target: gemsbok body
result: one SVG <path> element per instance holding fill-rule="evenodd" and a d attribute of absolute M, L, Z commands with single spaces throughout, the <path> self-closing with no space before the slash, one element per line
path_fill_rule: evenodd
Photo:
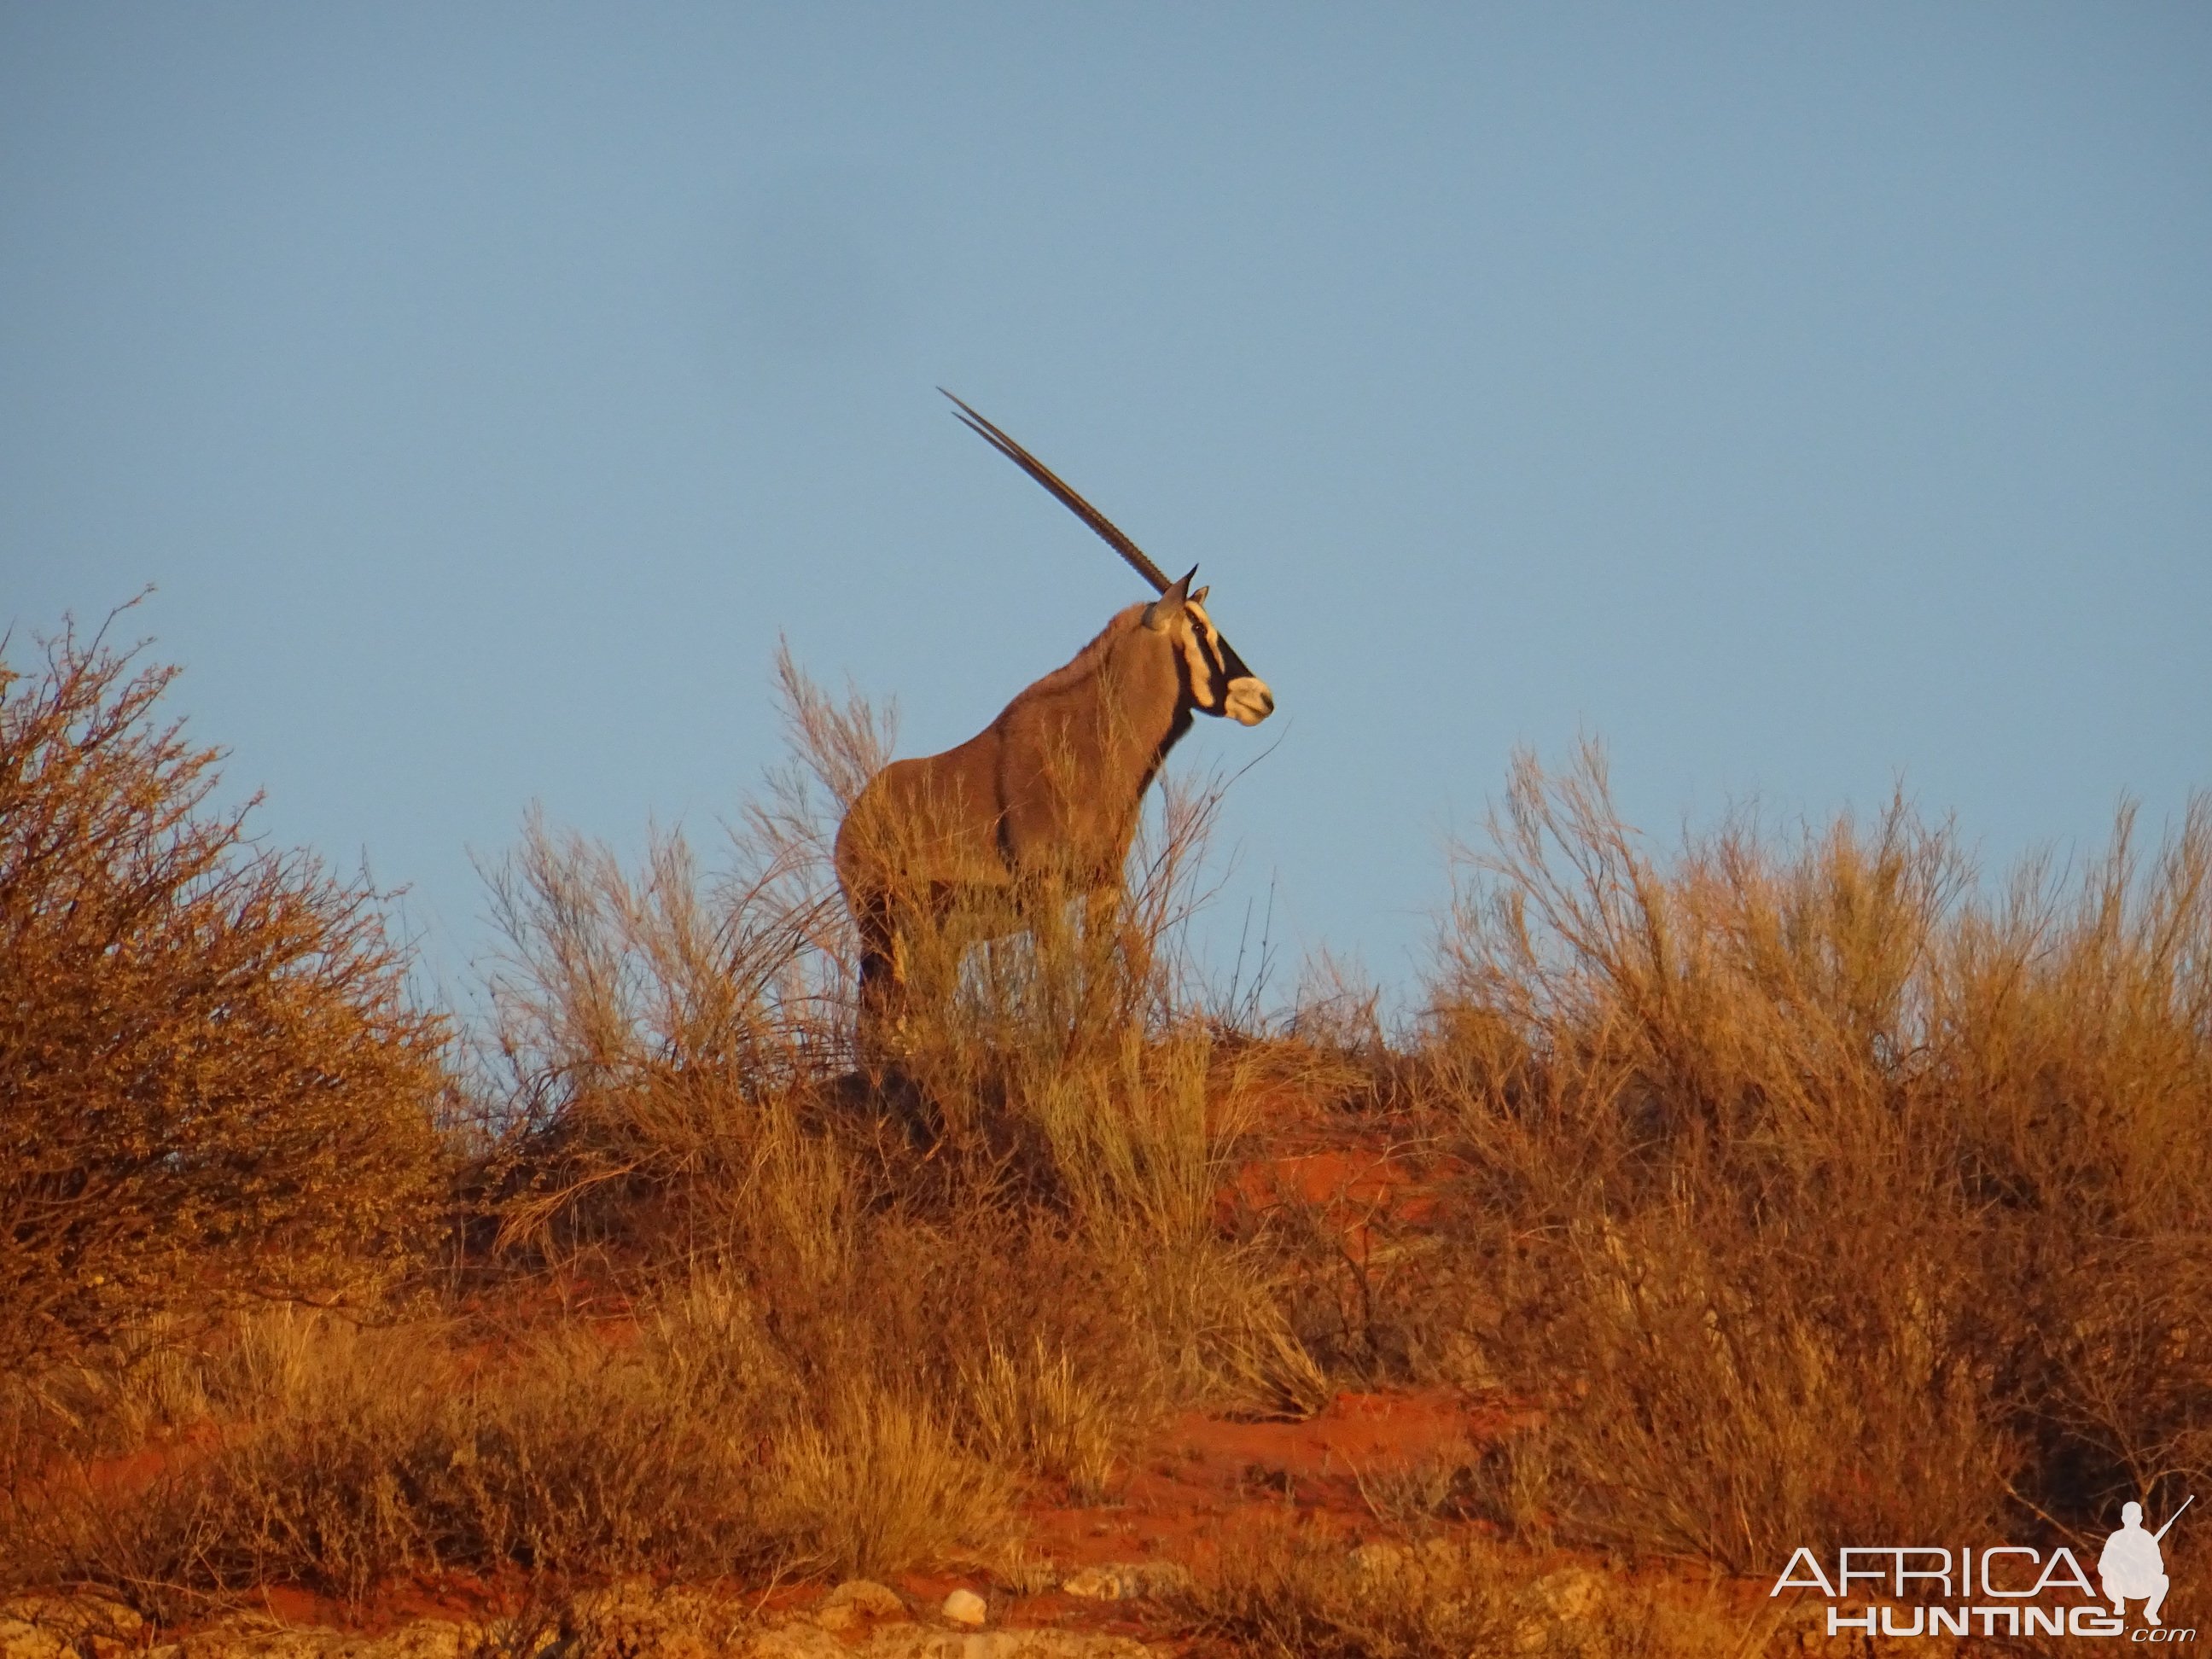
<path fill-rule="evenodd" d="M 915 932 L 962 912 L 969 937 L 1018 931 L 1033 924 L 1035 905 L 1083 898 L 1090 929 L 1119 913 L 1124 865 L 1139 824 L 1144 795 L 1172 748 L 1201 713 L 1255 726 L 1273 712 L 1273 695 L 1218 634 L 1188 573 L 1171 584 L 1133 543 L 1018 445 L 956 398 L 962 419 L 1042 483 L 1120 553 L 1155 589 L 1158 598 L 1124 608 L 1067 664 L 1022 690 L 976 737 L 938 755 L 892 761 L 868 781 L 845 816 L 836 842 L 836 869 L 860 939 L 863 1046 L 902 1006 Z"/>

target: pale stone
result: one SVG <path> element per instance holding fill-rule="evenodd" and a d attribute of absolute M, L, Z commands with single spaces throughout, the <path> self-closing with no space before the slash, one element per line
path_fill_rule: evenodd
<path fill-rule="evenodd" d="M 945 1598 L 939 1611 L 948 1621 L 964 1626 L 981 1626 L 987 1619 L 987 1607 L 982 1598 L 965 1588 L 954 1589 Z"/>
<path fill-rule="evenodd" d="M 1188 1588 L 1191 1581 L 1188 1570 L 1171 1561 L 1109 1564 L 1084 1568 L 1063 1580 L 1060 1587 L 1065 1593 L 1088 1599 L 1111 1600 L 1159 1597 Z"/>
<path fill-rule="evenodd" d="M 1062 1581 L 1060 1588 L 1066 1594 L 1086 1599 L 1118 1599 L 1122 1593 L 1119 1577 L 1111 1567 L 1094 1565 L 1081 1569 Z"/>
<path fill-rule="evenodd" d="M 187 1637 L 181 1644 L 184 1659 L 318 1659 L 328 1650 L 344 1643 L 338 1632 L 324 1628 L 287 1626 L 264 1615 L 234 1614 Z"/>
<path fill-rule="evenodd" d="M 1464 1554 L 1448 1540 L 1434 1538 L 1415 1547 L 1379 1540 L 1364 1544 L 1351 1551 L 1351 1561 L 1360 1572 L 1370 1577 L 1387 1578 L 1411 1572 L 1448 1575 L 1462 1568 L 1467 1562 Z"/>
<path fill-rule="evenodd" d="M 875 1581 L 856 1578 L 842 1582 L 830 1592 L 824 1601 L 824 1607 L 849 1607 L 860 1613 L 873 1619 L 893 1619 L 907 1617 L 908 1609 L 902 1598 L 892 1589 Z"/>

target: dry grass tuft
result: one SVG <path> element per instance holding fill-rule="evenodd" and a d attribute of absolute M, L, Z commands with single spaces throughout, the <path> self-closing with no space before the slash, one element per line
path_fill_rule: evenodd
<path fill-rule="evenodd" d="M 1018 1357 L 994 1345 L 968 1378 L 969 1404 L 979 1447 L 993 1462 L 1019 1467 L 1066 1483 L 1072 1501 L 1088 1505 L 1103 1500 L 1116 1462 L 1127 1451 L 1137 1415 L 1112 1396 L 1103 1381 L 1085 1377 L 1066 1350 L 1048 1351 L 1041 1339 L 1034 1339 L 1029 1350 Z"/>
<path fill-rule="evenodd" d="M 18 1494 L 9 1533 L 16 1571 L 32 1580 L 102 1586 L 164 1615 L 271 1583 L 295 1584 L 357 1601 L 399 1574 L 507 1568 L 571 1574 L 673 1566 L 713 1571 L 781 1559 L 791 1547 L 763 1504 L 775 1477 L 761 1451 L 791 1409 L 791 1395 L 755 1329 L 732 1315 L 727 1294 L 711 1285 L 672 1299 L 623 1344 L 586 1328 L 556 1328 L 505 1353 L 481 1357 L 436 1326 L 362 1330 L 322 1314 L 275 1313 L 249 1322 L 210 1358 L 199 1382 L 205 1414 L 149 1473 L 89 1465 L 55 1472 Z"/>
<path fill-rule="evenodd" d="M 1507 1382 L 1553 1406 L 1531 1466 L 1550 1471 L 1544 1507 L 1587 1541 L 1692 1554 L 1754 1571 L 1807 1545 L 2095 1525 L 2124 1497 L 2173 1495 L 2212 1472 L 2212 802 L 2197 802 L 2174 840 L 2145 860 L 2124 814 L 2109 853 L 2069 885 L 2033 864 L 1986 898 L 1952 836 L 1896 805 L 1869 830 L 1848 821 L 1780 849 L 1739 821 L 1660 868 L 1612 809 L 1598 756 L 1559 780 L 1522 761 L 1490 854 L 1470 861 L 1441 958 L 1422 1086 L 1468 1177 L 1461 1210 L 1474 1232 L 1459 1271 L 1482 1285 L 1469 1331 Z"/>
<path fill-rule="evenodd" d="M 799 1425 L 783 1440 L 777 1459 L 777 1503 L 799 1565 L 842 1576 L 880 1575 L 957 1552 L 982 1553 L 1006 1540 L 1012 1494 L 1006 1475 L 960 1447 L 951 1429 L 926 1402 L 874 1388 L 851 1389 L 835 1399 L 820 1423 Z"/>
<path fill-rule="evenodd" d="M 1274 1529 L 1225 1542 L 1217 1571 L 1201 1579 L 1183 1598 L 1182 1612 L 1202 1634 L 1230 1642 L 1240 1652 L 1296 1659 L 1475 1659 L 1521 1656 L 1540 1659 L 1626 1659 L 1654 1650 L 1650 1611 L 1643 1599 L 1618 1590 L 1601 1597 L 1591 1576 L 1574 1571 L 1530 1583 L 1524 1563 L 1507 1559 L 1480 1541 L 1433 1540 L 1417 1547 L 1374 1543 L 1348 1551 L 1343 1540 L 1325 1531 Z"/>

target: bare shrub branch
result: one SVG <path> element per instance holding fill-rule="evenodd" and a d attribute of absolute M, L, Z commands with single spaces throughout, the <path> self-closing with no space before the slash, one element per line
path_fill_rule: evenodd
<path fill-rule="evenodd" d="M 246 834 L 253 803 L 214 808 L 216 751 L 193 746 L 156 708 L 174 673 L 64 629 L 33 670 L 0 662 L 0 1370 L 72 1352 L 160 1310 L 206 1310 L 246 1295 L 354 1295 L 407 1264 L 435 1235 L 444 1022 L 408 1002 L 404 955 L 386 936 L 377 893 L 331 880 L 309 854 L 268 850 Z"/>

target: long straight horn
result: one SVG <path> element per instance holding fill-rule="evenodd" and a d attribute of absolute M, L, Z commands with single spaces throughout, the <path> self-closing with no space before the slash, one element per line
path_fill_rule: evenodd
<path fill-rule="evenodd" d="M 939 390 L 957 405 L 957 416 L 1042 485 L 1128 562 L 1158 592 L 1165 593 L 1171 585 L 1158 567 L 1125 534 L 1030 453 L 956 395 L 940 386 Z"/>

